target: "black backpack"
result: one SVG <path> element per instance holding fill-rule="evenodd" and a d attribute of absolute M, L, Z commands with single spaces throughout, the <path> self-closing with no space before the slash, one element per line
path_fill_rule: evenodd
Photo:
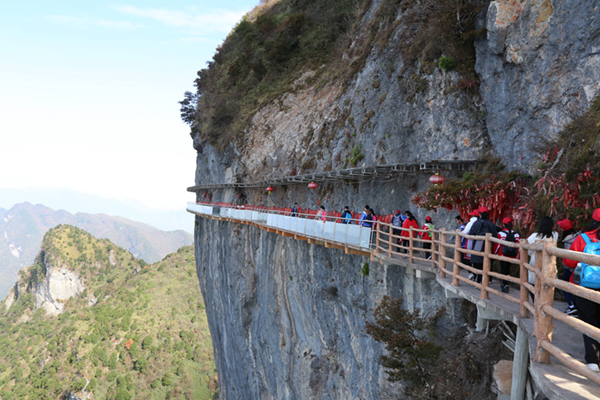
<path fill-rule="evenodd" d="M 504 256 L 513 258 L 517 256 L 518 252 L 519 249 L 503 245 L 501 249 Z M 510 229 L 507 233 L 505 240 L 508 242 L 516 243 L 515 234 L 515 232 L 511 230 Z"/>

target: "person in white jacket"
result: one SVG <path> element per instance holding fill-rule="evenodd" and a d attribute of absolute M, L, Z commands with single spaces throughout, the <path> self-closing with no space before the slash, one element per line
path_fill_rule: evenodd
<path fill-rule="evenodd" d="M 470 230 L 476 220 L 477 221 L 479 218 L 479 211 L 475 210 L 467 214 L 471 217 L 464 230 L 463 229 L 463 233 L 468 234 L 470 233 Z M 465 264 L 470 265 L 470 262 L 471 256 L 469 253 L 465 253 L 465 257 L 464 258 Z M 472 250 L 473 245 L 473 241 L 471 240 L 467 240 L 466 247 L 467 250 Z M 475 275 L 471 273 L 469 276 L 469 279 L 474 279 Z"/>
<path fill-rule="evenodd" d="M 552 238 L 555 242 L 558 241 L 558 232 L 553 230 L 554 226 L 554 220 L 550 217 L 546 216 L 541 218 L 537 232 L 535 232 L 527 238 L 528 243 L 533 244 L 531 243 L 549 238 Z M 531 250 L 528 250 L 528 255 L 531 257 L 529 263 L 530 265 L 535 267 L 535 251 Z M 532 271 L 528 271 L 528 280 L 530 284 L 535 284 L 535 275 Z"/>

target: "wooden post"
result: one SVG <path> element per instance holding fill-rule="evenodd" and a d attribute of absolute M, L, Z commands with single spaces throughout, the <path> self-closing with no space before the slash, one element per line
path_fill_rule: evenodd
<path fill-rule="evenodd" d="M 413 261 L 413 227 L 409 227 L 409 262 L 412 263 Z"/>
<path fill-rule="evenodd" d="M 455 286 L 459 286 L 459 281 L 457 277 L 460 273 L 460 268 L 459 263 L 461 259 L 461 253 L 459 250 L 461 247 L 461 242 L 462 238 L 459 235 L 460 230 L 458 228 L 455 232 L 454 258 L 453 272 L 453 276 L 452 285 Z"/>
<path fill-rule="evenodd" d="M 542 252 L 542 267 L 540 281 L 539 297 L 536 297 L 535 304 L 535 308 L 536 314 L 535 318 L 538 323 L 538 330 L 536 356 L 536 361 L 542 363 L 546 364 L 550 363 L 550 353 L 542 348 L 540 344 L 544 339 L 551 343 L 553 331 L 553 321 L 552 317 L 542 312 L 542 306 L 546 306 L 552 307 L 554 298 L 554 287 L 544 283 L 547 278 L 554 278 L 557 272 L 556 263 L 556 257 L 552 256 L 547 253 L 547 248 L 551 246 L 557 246 L 553 239 L 547 239 L 543 241 L 544 246 Z M 537 255 L 536 257 L 536 265 L 537 263 Z"/>
<path fill-rule="evenodd" d="M 528 271 L 523 264 L 528 263 L 528 250 L 524 249 L 522 245 L 527 243 L 527 239 L 522 239 L 520 242 L 520 300 L 520 317 L 525 318 L 529 317 L 529 311 L 524 305 L 528 300 L 528 294 L 529 292 L 525 285 L 528 281 Z"/>
<path fill-rule="evenodd" d="M 388 229 L 389 230 L 388 237 L 389 248 L 388 249 L 388 255 L 391 259 L 392 255 L 392 246 L 393 240 L 394 240 L 392 236 L 393 234 L 393 230 L 392 226 L 389 226 Z"/>
<path fill-rule="evenodd" d="M 485 237 L 484 253 L 483 264 L 483 271 L 482 286 L 480 298 L 483 299 L 489 299 L 489 294 L 486 289 L 489 285 L 489 273 L 491 266 L 491 260 L 489 257 L 492 251 L 492 242 L 490 241 L 491 233 L 487 233 Z"/>
<path fill-rule="evenodd" d="M 511 393 L 510 400 L 524 400 L 525 394 L 528 370 L 528 355 L 529 341 L 527 332 L 517 325 L 517 331 L 514 354 L 512 376 Z"/>
<path fill-rule="evenodd" d="M 374 254 L 375 256 L 377 253 L 378 247 L 380 243 L 380 223 L 381 222 L 377 221 L 375 226 L 376 230 L 376 240 Z"/>
<path fill-rule="evenodd" d="M 539 331 L 540 326 L 539 321 L 540 310 L 535 305 L 541 305 L 540 300 L 540 290 L 541 286 L 540 279 L 543 262 L 543 251 L 535 251 L 535 263 L 534 268 L 535 272 L 534 281 L 534 334 L 537 340 L 541 337 Z M 538 241 L 534 241 L 537 243 Z M 537 355 L 536 360 L 537 362 Z"/>
<path fill-rule="evenodd" d="M 446 252 L 446 248 L 443 244 L 447 244 L 446 230 L 445 228 L 441 228 L 439 235 L 440 244 L 438 245 L 437 250 L 438 250 L 432 258 L 433 260 L 436 256 L 440 266 L 440 277 L 445 279 L 446 273 L 442 270 L 446 268 L 446 262 L 443 257 Z"/>

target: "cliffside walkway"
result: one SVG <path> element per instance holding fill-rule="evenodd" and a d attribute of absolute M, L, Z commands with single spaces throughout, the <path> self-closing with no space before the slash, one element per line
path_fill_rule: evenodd
<path fill-rule="evenodd" d="M 549 399 L 600 399 L 600 373 L 593 372 L 582 362 L 584 353 L 581 333 L 600 341 L 600 329 L 563 313 L 566 304 L 554 301 L 554 289 L 562 289 L 600 304 L 600 292 L 588 289 L 557 279 L 556 258 L 567 258 L 600 266 L 600 257 L 561 249 L 551 240 L 534 243 L 511 243 L 494 238 L 489 234 L 484 237 L 466 235 L 459 231 L 435 230 L 429 232 L 433 240 L 423 240 L 417 236 L 426 230 L 408 229 L 408 246 L 398 244 L 399 235 L 394 235 L 392 229 L 406 230 L 378 220 L 373 228 L 359 226 L 354 219 L 351 224 L 342 224 L 339 217 L 317 217 L 313 214 L 292 214 L 288 211 L 268 210 L 261 208 L 223 204 L 188 203 L 187 210 L 196 215 L 213 219 L 248 224 L 284 236 L 345 251 L 345 253 L 369 256 L 372 261 L 414 269 L 418 278 L 434 278 L 445 290 L 446 296 L 464 298 L 478 307 L 477 331 L 486 329 L 487 320 L 511 321 L 517 326 L 510 394 L 504 397 L 516 400 L 531 398 L 527 383 L 527 371 Z M 492 260 L 507 261 L 518 266 L 518 278 L 491 271 Z M 461 253 L 468 253 L 483 256 L 483 271 L 461 263 Z M 519 248 L 520 258 L 515 259 L 493 254 L 494 244 Z M 460 246 L 461 238 L 486 241 L 482 252 L 464 250 Z M 424 242 L 431 243 L 431 260 L 425 258 L 423 248 L 418 245 Z M 511 281 L 511 293 L 500 292 L 500 280 Z M 469 273 L 482 276 L 481 284 L 468 279 Z M 535 265 L 528 264 L 528 253 L 537 255 Z M 528 272 L 535 274 L 535 284 L 528 283 Z M 530 292 L 535 296 L 536 302 L 532 301 Z"/>

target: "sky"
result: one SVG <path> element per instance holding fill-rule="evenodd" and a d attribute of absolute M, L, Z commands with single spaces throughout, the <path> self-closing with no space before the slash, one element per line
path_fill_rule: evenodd
<path fill-rule="evenodd" d="M 2 1 L 0 5 L 0 188 L 50 187 L 71 189 L 120 200 L 137 200 L 150 207 L 179 210 L 195 197 L 185 189 L 194 184 L 196 154 L 186 125 L 180 120 L 178 103 L 186 90 L 192 91 L 197 71 L 204 68 L 233 27 L 260 0 L 182 1 L 153 0 L 116 2 L 92 1 L 31 0 L 27 1 Z"/>

